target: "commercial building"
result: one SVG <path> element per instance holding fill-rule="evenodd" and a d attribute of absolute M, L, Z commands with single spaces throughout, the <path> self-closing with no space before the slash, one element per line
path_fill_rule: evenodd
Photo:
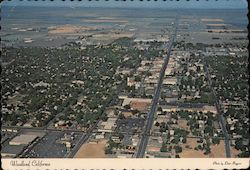
<path fill-rule="evenodd" d="M 20 135 L 18 136 L 17 136 L 10 141 L 9 140 L 9 145 L 28 145 L 34 141 L 38 136 L 34 135 Z"/>

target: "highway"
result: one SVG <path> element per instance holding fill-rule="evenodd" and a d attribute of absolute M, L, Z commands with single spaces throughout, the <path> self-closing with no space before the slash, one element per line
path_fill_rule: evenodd
<path fill-rule="evenodd" d="M 230 137 L 227 131 L 226 126 L 226 122 L 224 117 L 222 113 L 221 114 L 221 109 L 217 96 L 216 98 L 216 94 L 214 88 L 212 87 L 212 83 L 210 74 L 209 72 L 207 63 L 204 61 L 204 57 L 203 60 L 203 62 L 205 66 L 205 69 L 206 75 L 208 79 L 208 83 L 209 87 L 211 90 L 215 98 L 215 103 L 216 109 L 218 113 L 219 117 L 218 116 L 219 120 L 220 126 L 222 130 L 225 137 L 224 139 L 225 143 L 225 147 L 226 157 L 229 158 L 231 157 L 230 146 Z"/>
<path fill-rule="evenodd" d="M 164 62 L 160 72 L 160 75 L 158 83 L 152 102 L 150 110 L 147 115 L 147 118 L 145 127 L 143 132 L 141 138 L 138 149 L 136 155 L 137 158 L 143 158 L 145 153 L 145 152 L 148 142 L 150 134 L 150 131 L 152 127 L 152 125 L 154 121 L 154 115 L 156 111 L 160 95 L 161 91 L 161 89 L 164 77 L 165 74 L 164 74 L 168 64 L 172 47 L 174 40 L 176 36 L 177 28 L 177 18 L 174 25 L 173 24 L 174 32 L 171 36 L 171 38 L 168 44 L 167 49 L 167 53 L 165 56 Z"/>

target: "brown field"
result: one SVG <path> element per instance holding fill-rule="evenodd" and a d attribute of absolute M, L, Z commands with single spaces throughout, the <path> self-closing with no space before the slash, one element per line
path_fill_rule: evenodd
<path fill-rule="evenodd" d="M 95 144 L 91 143 L 83 144 L 74 157 L 75 158 L 106 158 L 109 156 L 105 155 L 105 151 L 104 151 L 106 143 L 107 143 L 107 140 L 102 140 L 100 141 L 99 142 Z"/>
<path fill-rule="evenodd" d="M 113 23 L 111 22 L 120 23 L 128 23 L 128 21 L 127 20 L 123 20 L 111 19 L 94 19 L 90 20 L 88 19 L 84 19 L 80 21 L 85 22 L 92 22 L 97 23 L 95 22 L 100 23 L 110 23 L 108 22 Z"/>
<path fill-rule="evenodd" d="M 226 157 L 225 152 L 225 145 L 224 140 L 221 140 L 220 143 L 221 144 L 215 145 L 210 146 L 211 150 L 211 154 L 209 156 L 212 158 L 224 158 Z"/>
<path fill-rule="evenodd" d="M 214 19 L 205 18 L 201 19 L 201 21 L 206 22 L 223 22 L 225 20 L 221 19 Z"/>
<path fill-rule="evenodd" d="M 215 26 L 213 27 L 220 26 L 226 26 L 226 24 L 205 24 L 208 26 Z"/>
<path fill-rule="evenodd" d="M 147 111 L 150 104 L 151 103 L 145 102 L 141 102 L 137 101 L 139 102 L 135 101 L 131 101 L 130 106 L 132 107 L 130 108 L 136 109 L 140 111 L 145 112 Z"/>
<path fill-rule="evenodd" d="M 199 151 L 193 149 L 197 146 L 198 146 L 197 139 L 193 138 L 187 138 L 187 143 L 185 144 L 183 144 L 182 149 L 183 149 L 182 153 L 179 154 L 181 158 L 225 158 L 225 147 L 223 139 L 222 141 L 221 139 L 220 144 L 216 145 L 212 145 L 210 146 L 211 150 L 211 153 L 208 155 L 202 154 L 206 151 L 197 150 Z M 192 149 L 185 148 L 186 145 L 189 145 Z"/>
<path fill-rule="evenodd" d="M 126 118 L 131 117 L 133 114 L 130 112 L 122 112 L 122 113 L 125 117 Z"/>
<path fill-rule="evenodd" d="M 182 129 L 189 130 L 189 126 L 187 126 L 187 120 L 183 119 L 179 119 L 181 120 L 178 120 L 178 127 Z"/>
<path fill-rule="evenodd" d="M 208 155 L 204 155 L 203 152 L 204 151 L 198 150 L 198 151 L 193 149 L 197 146 L 198 146 L 197 141 L 196 143 L 197 139 L 193 138 L 187 138 L 187 143 L 182 146 L 183 151 L 179 154 L 181 158 L 206 158 L 210 157 Z M 186 145 L 190 146 L 192 149 L 185 148 Z"/>
<path fill-rule="evenodd" d="M 111 33 L 107 33 L 95 34 L 94 33 L 93 38 L 103 38 L 108 39 L 106 38 L 113 39 L 111 38 L 115 39 L 125 37 L 131 37 L 135 34 L 131 33 L 115 33 L 109 32 Z"/>
<path fill-rule="evenodd" d="M 241 152 L 233 147 L 231 147 L 231 157 L 234 158 L 238 158 L 238 156 L 237 155 Z"/>
<path fill-rule="evenodd" d="M 63 26 L 59 26 L 54 29 L 48 31 L 48 33 L 53 34 L 60 34 L 69 33 L 73 33 L 77 32 L 81 30 L 87 30 L 87 28 L 85 27 L 81 27 L 69 25 L 65 25 Z"/>
<path fill-rule="evenodd" d="M 98 17 L 98 19 L 104 19 L 108 20 L 117 19 L 113 17 L 108 17 L 102 16 L 104 17 Z"/>
<path fill-rule="evenodd" d="M 74 33 L 83 32 L 87 30 L 92 30 L 104 28 L 111 28 L 107 26 L 83 26 L 67 25 L 69 24 L 66 25 L 58 26 L 52 29 L 49 29 L 48 33 L 51 34 L 61 34 Z"/>

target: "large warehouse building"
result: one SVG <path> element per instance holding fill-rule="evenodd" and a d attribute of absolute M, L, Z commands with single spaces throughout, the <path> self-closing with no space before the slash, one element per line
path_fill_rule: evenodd
<path fill-rule="evenodd" d="M 10 141 L 9 144 L 10 145 L 28 145 L 35 140 L 38 136 L 34 135 L 20 135 L 18 136 L 17 136 Z"/>

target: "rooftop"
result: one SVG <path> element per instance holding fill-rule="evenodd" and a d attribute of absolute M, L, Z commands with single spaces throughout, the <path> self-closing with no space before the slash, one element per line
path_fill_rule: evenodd
<path fill-rule="evenodd" d="M 12 145 L 27 145 L 33 141 L 39 136 L 35 135 L 20 135 L 18 136 L 17 136 L 10 141 L 9 144 Z"/>

